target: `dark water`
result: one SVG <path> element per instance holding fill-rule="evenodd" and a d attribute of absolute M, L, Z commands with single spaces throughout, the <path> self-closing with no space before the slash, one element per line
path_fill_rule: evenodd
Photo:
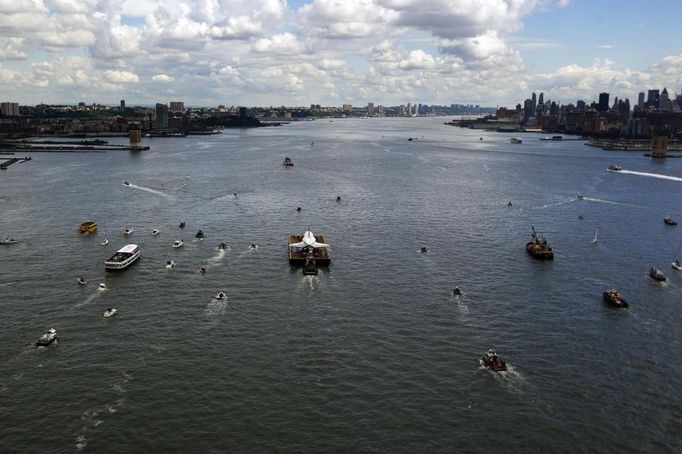
<path fill-rule="evenodd" d="M 669 267 L 682 242 L 681 229 L 663 225 L 663 216 L 682 217 L 681 181 L 604 170 L 615 162 L 627 170 L 682 178 L 682 159 L 655 163 L 637 153 L 607 152 L 584 146 L 581 141 L 545 142 L 527 134 L 522 145 L 509 144 L 509 135 L 443 127 L 443 119 L 323 120 L 256 130 L 231 130 L 214 137 L 150 140 L 151 150 L 140 153 L 34 154 L 31 162 L 15 165 L 0 175 L 0 235 L 11 234 L 24 242 L 0 248 L 0 452 L 10 452 L 352 452 L 454 452 L 502 450 L 508 452 L 671 452 L 681 450 L 682 395 L 680 389 L 682 277 Z M 332 246 L 332 267 L 312 279 L 289 267 L 286 258 L 286 236 L 308 228 L 325 235 Z M 142 247 L 142 260 L 123 273 L 105 274 L 102 263 L 117 248 L 133 240 Z M 532 261 L 523 249 L 532 225 L 545 234 L 557 253 L 555 262 Z M 479 367 L 477 358 L 492 345 L 510 362 L 511 372 L 498 376 Z M 603 305 L 601 291 L 617 286 L 631 303 L 630 310 L 615 310 Z M 53 325 L 60 333 L 60 344 L 44 350 L 32 345 L 42 332 Z M 74 229 L 85 219 L 97 220 L 101 229 L 92 237 L 77 237 Z M 653 264 L 670 276 L 667 284 L 655 284 L 646 274 Z M 117 307 L 120 315 L 107 321 L 101 317 L 107 307 Z M 232 248 L 222 257 L 214 247 L 223 239 Z M 221 289 L 229 294 L 229 303 L 218 303 L 212 298 Z M 285 170 L 280 163 L 288 154 L 296 166 Z M 120 233 L 125 225 L 136 228 L 129 240 Z M 207 234 L 203 242 L 191 241 L 198 228 Z M 465 291 L 457 300 L 449 293 L 456 284 Z M 171 249 L 174 239 L 185 239 L 185 248 Z M 172 272 L 163 267 L 171 257 L 178 265 Z M 80 274 L 90 282 L 83 288 L 75 280 Z M 97 293 L 97 283 L 105 282 L 109 291 Z M 205 276 L 195 272 L 203 264 L 209 268 Z M 598 228 L 599 246 L 590 244 Z M 109 246 L 98 244 L 106 234 Z"/>

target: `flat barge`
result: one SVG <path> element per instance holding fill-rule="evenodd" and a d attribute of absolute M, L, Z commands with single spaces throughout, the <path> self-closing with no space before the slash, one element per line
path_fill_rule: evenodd
<path fill-rule="evenodd" d="M 288 255 L 290 264 L 303 266 L 306 262 L 306 258 L 310 256 L 314 259 L 317 265 L 322 266 L 330 265 L 331 260 L 331 256 L 327 247 L 317 247 L 313 248 L 305 247 L 292 247 L 293 244 L 302 242 L 305 235 L 290 235 L 288 238 Z M 319 243 L 326 243 L 324 235 L 315 235 L 315 241 Z"/>

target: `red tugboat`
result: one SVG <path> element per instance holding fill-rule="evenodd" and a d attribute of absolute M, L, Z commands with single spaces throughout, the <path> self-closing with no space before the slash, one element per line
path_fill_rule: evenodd
<path fill-rule="evenodd" d="M 552 249 L 549 245 L 547 241 L 543 238 L 535 231 L 534 227 L 532 227 L 532 240 L 526 244 L 526 249 L 529 255 L 535 258 L 540 259 L 549 260 L 553 260 L 554 256 Z"/>
<path fill-rule="evenodd" d="M 495 372 L 502 372 L 507 371 L 507 366 L 505 361 L 498 356 L 495 350 L 491 348 L 480 359 L 481 365 Z"/>
<path fill-rule="evenodd" d="M 622 298 L 620 292 L 614 289 L 610 289 L 603 292 L 603 297 L 604 301 L 611 305 L 615 307 L 622 308 L 626 308 L 630 305 Z"/>
<path fill-rule="evenodd" d="M 293 167 L 294 165 L 290 158 L 286 156 L 283 162 L 283 166 L 288 167 Z"/>

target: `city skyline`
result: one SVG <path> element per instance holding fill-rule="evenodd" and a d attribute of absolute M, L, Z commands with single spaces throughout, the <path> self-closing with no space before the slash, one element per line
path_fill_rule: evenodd
<path fill-rule="evenodd" d="M 178 100 L 188 105 L 334 105 L 397 105 L 409 103 L 442 104 L 516 105 L 532 90 L 561 103 L 593 100 L 601 91 L 636 102 L 639 91 L 667 88 L 673 96 L 682 90 L 682 50 L 674 46 L 681 34 L 675 26 L 673 1 L 653 1 L 643 5 L 623 4 L 610 0 L 595 5 L 579 0 L 493 0 L 480 2 L 429 0 L 300 1 L 260 0 L 249 2 L 230 0 L 189 0 L 181 2 L 129 1 L 26 0 L 0 3 L 0 99 L 22 104 L 92 102 L 115 104 L 124 98 L 132 105 Z"/>

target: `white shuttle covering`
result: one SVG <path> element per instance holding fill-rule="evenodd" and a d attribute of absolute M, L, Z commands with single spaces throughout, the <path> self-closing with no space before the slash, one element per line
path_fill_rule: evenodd
<path fill-rule="evenodd" d="M 330 246 L 325 243 L 320 243 L 316 241 L 314 234 L 310 231 L 306 231 L 303 236 L 303 238 L 301 242 L 290 244 L 289 246 L 293 248 L 295 247 L 298 248 L 308 247 L 317 248 L 326 248 Z"/>

